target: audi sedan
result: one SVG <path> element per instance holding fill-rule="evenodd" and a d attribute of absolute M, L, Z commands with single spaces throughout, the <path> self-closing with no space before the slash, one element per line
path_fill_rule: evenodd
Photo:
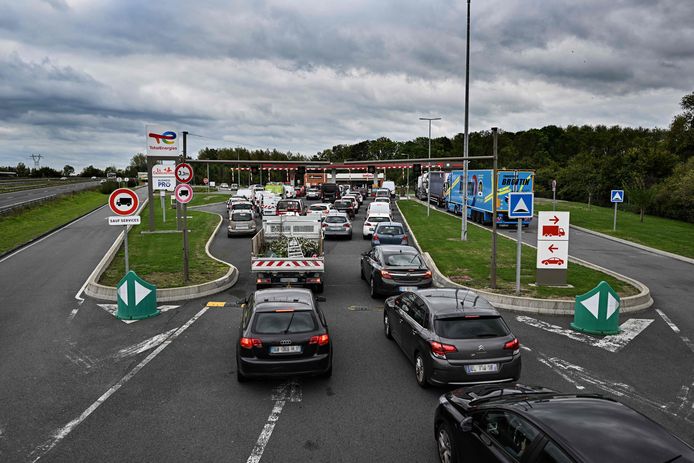
<path fill-rule="evenodd" d="M 613 463 L 694 462 L 694 449 L 645 416 L 618 401 L 595 394 L 586 395 L 564 394 L 542 387 L 529 387 L 518 384 L 513 386 L 476 386 L 455 390 L 441 396 L 435 414 L 434 429 L 439 459 L 442 463 L 473 462 L 599 463 L 608 462 Z"/>
<path fill-rule="evenodd" d="M 240 383 L 252 377 L 273 376 L 286 376 L 306 374 L 319 375 L 329 377 L 332 373 L 332 345 L 325 316 L 316 303 L 326 299 L 318 298 L 314 299 L 311 290 L 296 288 L 277 288 L 257 291 L 241 304 L 243 310 L 238 342 L 236 348 L 237 378 Z"/>
<path fill-rule="evenodd" d="M 497 310 L 475 293 L 469 290 L 449 288 L 437 288 L 404 293 L 386 300 L 384 310 L 384 331 L 387 338 L 394 339 L 406 356 L 414 365 L 415 379 L 422 388 L 430 384 L 473 384 L 518 381 L 521 371 L 521 358 L 519 341 L 512 333 Z"/>
<path fill-rule="evenodd" d="M 369 283 L 371 297 L 382 295 L 399 294 L 404 291 L 412 291 L 422 288 L 429 288 L 432 283 L 432 273 L 428 268 L 416 248 L 410 246 L 396 245 L 384 245 L 373 248 L 362 254 L 361 263 L 361 278 Z"/>

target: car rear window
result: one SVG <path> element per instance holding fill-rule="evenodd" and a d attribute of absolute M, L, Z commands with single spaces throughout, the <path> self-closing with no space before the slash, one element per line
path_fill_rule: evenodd
<path fill-rule="evenodd" d="M 251 210 L 253 206 L 250 204 L 245 204 L 241 203 L 243 204 L 234 204 L 232 207 L 233 209 L 238 210 L 238 209 L 243 210 Z"/>
<path fill-rule="evenodd" d="M 380 235 L 399 235 L 403 234 L 403 229 L 399 226 L 394 226 L 387 225 L 383 226 L 379 226 L 377 229 L 377 233 Z"/>
<path fill-rule="evenodd" d="M 316 320 L 311 311 L 292 311 L 290 312 L 260 312 L 256 314 L 253 326 L 253 332 L 259 334 L 280 334 L 309 332 L 317 329 Z"/>
<path fill-rule="evenodd" d="M 251 221 L 252 219 L 252 214 L 249 212 L 234 212 L 232 215 L 232 221 Z"/>
<path fill-rule="evenodd" d="M 434 323 L 435 331 L 440 337 L 451 339 L 472 339 L 496 337 L 502 337 L 509 334 L 509 330 L 505 323 L 501 317 L 464 318 L 454 318 L 436 319 Z"/>
<path fill-rule="evenodd" d="M 385 255 L 385 261 L 386 265 L 391 266 L 398 266 L 407 267 L 412 266 L 423 267 L 424 264 L 418 254 L 407 254 L 397 253 L 399 254 Z"/>
<path fill-rule="evenodd" d="M 325 220 L 326 223 L 346 223 L 347 221 L 348 220 L 344 217 L 340 216 L 334 216 L 328 215 Z"/>
<path fill-rule="evenodd" d="M 326 206 L 314 205 L 310 207 L 310 210 L 315 211 L 323 211 L 327 209 L 327 207 Z"/>
<path fill-rule="evenodd" d="M 335 204 L 335 207 L 349 207 L 352 205 L 351 201 L 337 201 L 333 204 Z"/>
<path fill-rule="evenodd" d="M 279 211 L 297 211 L 300 209 L 299 204 L 298 202 L 290 201 L 292 202 L 279 201 L 277 205 L 278 212 Z"/>

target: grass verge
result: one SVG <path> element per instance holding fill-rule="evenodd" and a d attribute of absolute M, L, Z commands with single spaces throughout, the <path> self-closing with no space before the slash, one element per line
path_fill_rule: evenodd
<path fill-rule="evenodd" d="M 0 216 L 0 254 L 6 252 L 30 241 L 91 211 L 107 202 L 108 196 L 96 191 L 84 191 L 60 197 L 54 200 L 21 209 L 16 212 L 10 213 Z"/>
<path fill-rule="evenodd" d="M 141 214 L 143 225 L 133 227 L 128 235 L 130 268 L 142 278 L 161 288 L 184 286 L 183 276 L 182 233 L 140 233 L 146 229 L 149 206 L 154 206 L 156 230 L 176 230 L 175 210 L 171 209 L 167 198 L 167 221 L 163 222 L 160 199 L 144 208 Z M 209 257 L 205 251 L 206 243 L 219 222 L 219 215 L 190 210 L 188 210 L 189 268 L 189 285 L 205 283 L 224 276 L 228 272 L 229 267 Z M 99 283 L 108 286 L 115 286 L 124 275 L 124 249 L 121 247 L 111 264 L 101 276 Z"/>
<path fill-rule="evenodd" d="M 435 211 L 427 218 L 425 207 L 413 201 L 399 201 L 398 203 L 422 249 L 430 254 L 441 272 L 455 282 L 469 287 L 506 294 L 514 294 L 515 284 L 516 243 L 499 235 L 497 239 L 497 290 L 489 288 L 490 278 L 491 233 L 471 224 L 468 228 L 468 241 L 460 242 L 460 218 Z M 535 282 L 536 249 L 523 245 L 521 273 L 521 293 L 526 297 L 571 299 L 592 289 L 602 280 L 608 282 L 622 297 L 636 294 L 638 290 L 630 285 L 604 273 L 572 263 L 568 266 L 568 282 L 573 288 L 538 287 L 529 285 Z"/>
<path fill-rule="evenodd" d="M 557 201 L 557 211 L 569 211 L 571 224 L 654 248 L 688 257 L 694 258 L 694 224 L 655 216 L 646 215 L 642 224 L 638 214 L 621 210 L 619 205 L 617 215 L 617 230 L 613 232 L 614 207 L 601 207 L 593 205 L 589 209 L 587 204 L 567 201 Z M 544 198 L 536 198 L 536 210 L 552 210 L 552 201 Z"/>

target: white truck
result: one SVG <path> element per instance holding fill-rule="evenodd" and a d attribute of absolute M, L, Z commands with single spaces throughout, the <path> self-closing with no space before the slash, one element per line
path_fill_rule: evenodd
<path fill-rule="evenodd" d="M 251 270 L 255 275 L 257 289 L 273 286 L 301 286 L 311 288 L 317 293 L 323 292 L 322 275 L 325 269 L 322 226 L 321 221 L 311 217 L 301 216 L 277 216 L 263 218 L 261 230 L 252 239 L 251 262 Z"/>

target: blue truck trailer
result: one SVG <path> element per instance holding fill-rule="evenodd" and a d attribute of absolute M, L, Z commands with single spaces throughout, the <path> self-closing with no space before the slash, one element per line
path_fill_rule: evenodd
<path fill-rule="evenodd" d="M 493 169 L 481 169 L 479 170 L 468 170 L 467 195 L 467 211 L 468 219 L 483 224 L 492 224 Z M 508 193 L 513 192 L 534 192 L 534 171 L 524 170 L 497 170 L 497 225 L 517 225 L 517 219 L 508 219 Z M 450 173 L 445 190 L 445 207 L 447 211 L 460 215 L 462 214 L 463 189 L 465 184 L 462 180 L 463 176 L 463 170 L 455 170 Z M 523 226 L 528 226 L 532 219 L 523 219 Z"/>

